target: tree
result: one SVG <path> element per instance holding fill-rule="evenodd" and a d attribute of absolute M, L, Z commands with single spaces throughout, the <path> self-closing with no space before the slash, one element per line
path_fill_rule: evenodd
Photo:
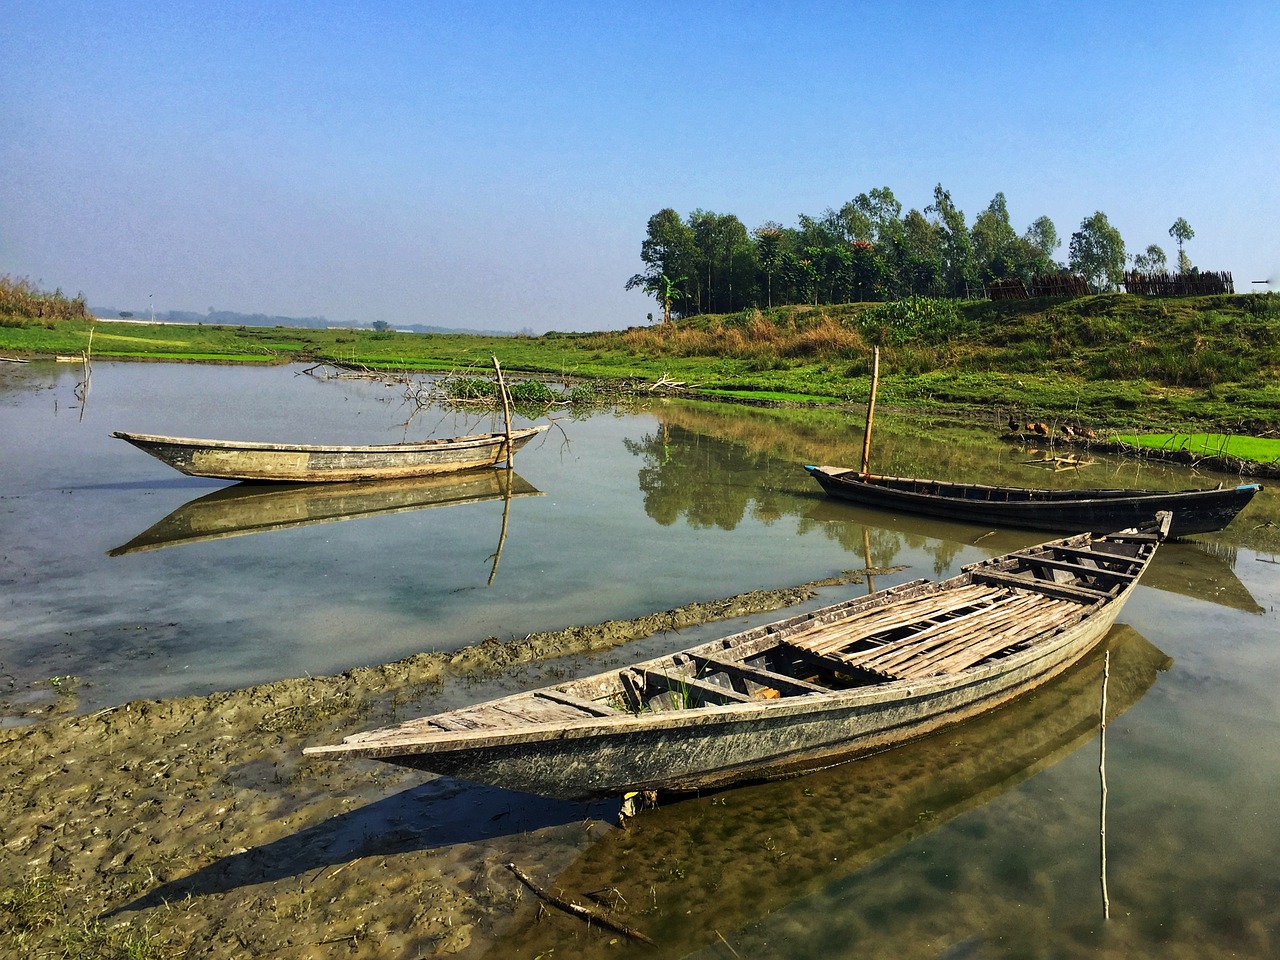
<path fill-rule="evenodd" d="M 927 207 L 925 213 L 934 215 L 939 231 L 943 277 L 947 294 L 953 296 L 967 296 L 971 284 L 974 280 L 972 243 L 963 212 L 955 206 L 949 192 L 939 184 L 934 188 L 934 202 Z"/>
<path fill-rule="evenodd" d="M 1122 281 L 1125 261 L 1125 247 L 1119 232 L 1111 225 L 1102 211 L 1098 211 L 1082 222 L 1080 230 L 1072 234 L 1069 246 L 1070 267 L 1090 280 L 1098 291 L 1113 289 Z"/>
<path fill-rule="evenodd" d="M 1133 266 L 1136 271 L 1147 273 L 1164 273 L 1167 268 L 1167 257 L 1162 248 L 1155 244 L 1147 246 L 1145 253 L 1133 255 Z"/>
<path fill-rule="evenodd" d="M 697 285 L 700 312 L 731 312 L 735 309 L 734 286 L 735 277 L 734 264 L 738 253 L 751 245 L 746 229 L 734 214 L 722 215 L 698 209 L 689 215 L 688 222 L 698 254 Z M 739 277 L 739 306 L 748 283 L 746 278 Z"/>
<path fill-rule="evenodd" d="M 1023 241 L 1028 247 L 1033 259 L 1039 261 L 1044 266 L 1038 273 L 1047 273 L 1053 265 L 1053 252 L 1063 245 L 1057 234 L 1057 228 L 1047 216 L 1038 216 L 1023 235 Z"/>
<path fill-rule="evenodd" d="M 624 287 L 629 290 L 638 287 L 664 304 L 664 319 L 669 321 L 672 305 L 678 301 L 683 301 L 683 307 L 677 307 L 676 312 L 683 316 L 692 314 L 687 291 L 676 286 L 686 278 L 695 275 L 698 259 L 692 231 L 672 208 L 665 208 L 649 218 L 647 235 L 641 246 L 641 259 L 646 265 L 646 270 L 631 277 Z M 666 294 L 674 294 L 673 299 L 664 301 Z M 668 287 L 666 278 L 678 278 L 670 280 Z"/>
<path fill-rule="evenodd" d="M 770 220 L 755 229 L 752 234 L 754 240 L 757 259 L 765 275 L 767 304 L 768 308 L 772 309 L 773 278 L 781 266 L 781 259 L 785 251 L 784 241 L 785 235 L 782 225 Z"/>
<path fill-rule="evenodd" d="M 1013 276 L 1018 258 L 1018 238 L 1010 223 L 1005 196 L 998 192 L 987 208 L 975 218 L 971 233 L 974 263 L 978 271 L 978 278 L 983 284 Z"/>
<path fill-rule="evenodd" d="M 900 273 L 900 280 L 909 295 L 936 296 L 943 294 L 943 261 L 941 228 L 927 218 L 920 211 L 912 208 L 903 219 L 902 251 Z"/>
<path fill-rule="evenodd" d="M 1195 236 L 1194 231 L 1183 217 L 1179 217 L 1170 228 L 1168 234 L 1176 240 L 1178 245 L 1178 253 L 1179 273 L 1191 273 L 1191 264 L 1183 249 L 1183 244 Z"/>

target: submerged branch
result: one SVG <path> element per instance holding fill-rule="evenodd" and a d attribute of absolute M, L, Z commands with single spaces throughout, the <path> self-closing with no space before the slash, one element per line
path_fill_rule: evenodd
<path fill-rule="evenodd" d="M 508 862 L 506 866 L 524 885 L 543 901 L 590 924 L 595 923 L 635 940 L 657 947 L 656 942 L 644 934 L 610 918 L 588 908 L 562 899 L 541 888 L 513 863 Z"/>

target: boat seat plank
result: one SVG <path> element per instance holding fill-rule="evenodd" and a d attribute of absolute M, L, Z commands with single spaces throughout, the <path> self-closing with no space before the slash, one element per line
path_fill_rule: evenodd
<path fill-rule="evenodd" d="M 801 679 L 784 675 L 767 669 L 738 662 L 727 661 L 702 655 L 698 655 L 693 658 L 701 667 L 734 675 L 774 689 L 781 693 L 819 693 L 826 694 L 830 692 L 827 688 Z"/>
<path fill-rule="evenodd" d="M 675 693 L 683 689 L 694 691 L 719 703 L 730 702 L 752 702 L 753 698 L 736 690 L 693 677 L 677 673 L 673 675 L 645 669 L 643 673 L 647 685 L 658 685 Z"/>
<path fill-rule="evenodd" d="M 1055 558 L 1064 559 L 1073 557 L 1082 560 L 1092 560 L 1101 564 L 1124 564 L 1126 571 L 1141 566 L 1140 559 L 1127 553 L 1118 553 L 1104 549 L 1100 545 L 1092 549 L 1062 545 L 1053 545 L 1049 550 Z M 1009 556 L 1021 558 L 1039 556 L 1036 551 L 1022 551 Z"/>
<path fill-rule="evenodd" d="M 595 716 L 604 717 L 616 715 L 617 711 L 601 704 L 552 688 L 538 691 L 537 696 L 547 699 L 556 701 L 567 706 L 573 707 L 580 711 Z"/>
<path fill-rule="evenodd" d="M 1035 592 L 1055 597 L 1091 604 L 1111 596 L 1110 592 L 1074 585 L 1062 584 L 989 569 L 971 571 L 974 579 Z"/>
<path fill-rule="evenodd" d="M 1135 578 L 1136 574 L 1127 570 L 1123 571 L 1101 566 L 1095 563 L 1091 565 L 1058 558 L 1050 555 L 1039 555 L 1028 553 L 1017 553 L 1012 556 L 1031 564 L 1037 564 L 1045 567 L 1092 577 L 1103 576 L 1124 580 L 1130 580 Z"/>
<path fill-rule="evenodd" d="M 1134 580 L 1137 575 L 1123 570 L 1110 570 L 1110 568 L 1069 561 L 1052 557 L 1035 557 L 1020 553 L 1014 555 L 1025 563 L 1036 564 L 1049 570 L 1059 570 L 1079 576 L 1096 577 L 1107 577 L 1112 580 Z"/>

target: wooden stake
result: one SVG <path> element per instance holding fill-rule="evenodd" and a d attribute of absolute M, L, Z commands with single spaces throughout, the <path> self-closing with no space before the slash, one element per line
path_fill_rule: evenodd
<path fill-rule="evenodd" d="M 861 470 L 863 476 L 867 476 L 869 472 L 869 458 L 872 429 L 878 382 L 879 362 L 879 348 L 875 347 L 873 357 L 873 368 L 864 439 Z"/>
<path fill-rule="evenodd" d="M 1106 652 L 1104 663 L 1101 704 L 1100 735 L 1100 760 L 1099 764 L 1101 789 L 1100 816 L 1100 875 L 1104 920 L 1110 919 L 1106 864 L 1106 814 L 1107 792 L 1105 769 L 1105 751 L 1107 696 L 1107 685 L 1109 674 L 1109 651 Z"/>
<path fill-rule="evenodd" d="M 492 358 L 497 377 L 504 412 L 506 440 L 506 461 L 507 469 L 512 470 L 514 453 L 511 434 L 511 418 L 509 400 L 498 358 L 494 354 Z"/>

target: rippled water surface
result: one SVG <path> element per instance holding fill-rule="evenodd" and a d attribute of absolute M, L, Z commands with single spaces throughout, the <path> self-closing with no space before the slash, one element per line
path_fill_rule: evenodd
<path fill-rule="evenodd" d="M 297 442 L 379 443 L 496 429 L 487 416 L 429 410 L 410 418 L 400 388 L 367 381 L 318 381 L 297 367 L 265 369 L 158 364 L 95 363 L 88 404 L 77 400 L 78 365 L 0 365 L 0 681 L 11 704 L 49 694 L 48 678 L 76 677 L 81 709 L 312 674 L 568 625 L 641 615 L 696 600 L 816 580 L 847 569 L 902 566 L 873 585 L 949 574 L 962 564 L 1045 537 L 863 511 L 827 500 L 800 467 L 807 462 L 857 465 L 863 424 L 854 414 L 728 408 L 657 400 L 633 411 L 580 417 L 557 411 L 553 430 L 517 455 L 518 492 L 424 484 L 335 503 L 293 493 L 224 491 L 226 484 L 183 476 L 116 438 L 111 430 Z M 799 780 L 749 787 L 664 808 L 582 850 L 558 883 L 579 897 L 610 890 L 628 902 L 630 922 L 661 941 L 660 955 L 816 957 L 1274 956 L 1280 944 L 1280 628 L 1280 565 L 1270 547 L 1280 508 L 1269 489 L 1225 533 L 1165 546 L 1109 637 L 1114 663 L 1107 745 L 1107 875 L 1111 920 L 1102 921 L 1097 659 L 1030 701 L 926 742 Z M 1033 453 L 995 440 L 1000 430 L 881 415 L 877 417 L 874 466 L 882 472 L 1033 484 L 1200 487 L 1235 478 L 1103 459 L 1082 471 L 1046 472 Z M 494 956 L 568 956 L 633 950 L 568 919 L 515 926 Z M 691 642 L 674 636 L 646 642 L 651 649 Z M 868 588 L 826 589 L 823 602 Z"/>

